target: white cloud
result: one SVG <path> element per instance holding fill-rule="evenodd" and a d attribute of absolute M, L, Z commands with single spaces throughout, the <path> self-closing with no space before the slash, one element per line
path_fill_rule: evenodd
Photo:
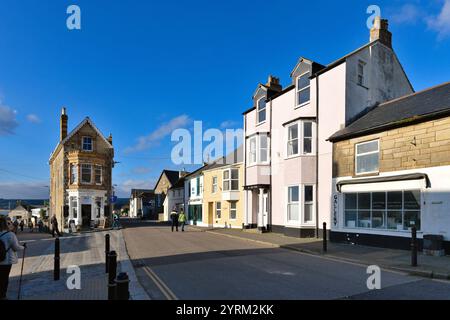
<path fill-rule="evenodd" d="M 41 123 L 41 120 L 37 115 L 33 114 L 28 114 L 27 116 L 27 120 L 31 123 L 36 124 Z"/>
<path fill-rule="evenodd" d="M 151 168 L 147 167 L 136 167 L 132 169 L 132 173 L 137 174 L 146 174 L 150 172 L 151 172 Z"/>
<path fill-rule="evenodd" d="M 441 40 L 449 36 L 450 36 L 450 0 L 445 0 L 442 8 L 440 12 L 437 16 L 431 16 L 426 19 L 428 28 L 438 33 L 438 39 Z"/>
<path fill-rule="evenodd" d="M 116 195 L 121 198 L 125 197 L 129 197 L 131 192 L 131 189 L 152 189 L 156 181 L 152 179 L 146 180 L 142 180 L 130 179 L 128 180 L 127 180 L 122 183 L 118 183 L 118 185 L 115 189 Z"/>
<path fill-rule="evenodd" d="M 170 135 L 174 130 L 182 127 L 187 125 L 192 120 L 186 115 L 181 115 L 160 126 L 154 131 L 147 135 L 139 137 L 135 146 L 130 147 L 125 150 L 125 153 L 128 153 L 142 151 L 148 149 L 156 144 L 166 137 Z"/>
<path fill-rule="evenodd" d="M 238 126 L 240 126 L 240 123 L 237 122 L 232 120 L 226 120 L 228 121 L 224 121 L 220 124 L 220 128 L 223 129 L 232 128 Z"/>
<path fill-rule="evenodd" d="M 421 20 L 421 9 L 416 5 L 410 3 L 402 6 L 399 11 L 393 14 L 391 20 L 392 22 L 400 24 L 414 24 Z"/>
<path fill-rule="evenodd" d="M 45 186 L 48 185 L 48 181 L 43 181 L 41 182 L 0 182 L 0 194 L 2 198 L 7 199 L 49 199 L 49 189 Z"/>
<path fill-rule="evenodd" d="M 18 123 L 16 119 L 16 116 L 17 112 L 9 107 L 4 105 L 3 105 L 0 100 L 0 136 L 2 136 L 14 134 L 15 129 L 18 125 Z"/>

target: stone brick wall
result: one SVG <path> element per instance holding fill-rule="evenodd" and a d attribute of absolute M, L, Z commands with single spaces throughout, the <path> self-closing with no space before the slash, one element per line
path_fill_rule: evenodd
<path fill-rule="evenodd" d="M 390 130 L 384 132 L 337 142 L 333 146 L 333 177 L 355 176 L 355 144 L 376 139 L 380 139 L 379 172 L 387 172 L 439 166 L 450 165 L 450 117 L 440 119 Z"/>

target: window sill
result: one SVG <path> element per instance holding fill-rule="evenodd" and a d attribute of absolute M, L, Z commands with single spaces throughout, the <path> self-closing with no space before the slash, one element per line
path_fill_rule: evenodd
<path fill-rule="evenodd" d="M 369 88 L 361 84 L 357 83 L 358 86 L 363 88 L 367 90 L 369 90 Z"/>
<path fill-rule="evenodd" d="M 284 158 L 284 160 L 288 160 L 296 158 L 305 157 L 314 157 L 317 155 L 316 154 L 311 154 L 313 153 L 309 154 L 302 154 L 292 155 Z"/>
<path fill-rule="evenodd" d="M 257 122 L 255 126 L 258 127 L 264 125 L 267 121 L 266 119 L 265 121 L 259 122 Z"/>
<path fill-rule="evenodd" d="M 359 178 L 370 177 L 379 176 L 380 174 L 380 172 L 378 171 L 376 172 L 371 172 L 359 174 L 355 174 L 351 177 L 354 178 Z"/>
<path fill-rule="evenodd" d="M 301 104 L 296 105 L 294 109 L 294 110 L 297 109 L 298 109 L 310 104 L 310 100 Z"/>

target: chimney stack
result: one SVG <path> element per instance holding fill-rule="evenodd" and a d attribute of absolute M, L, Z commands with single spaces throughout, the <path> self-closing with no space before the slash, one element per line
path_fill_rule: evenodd
<path fill-rule="evenodd" d="M 282 91 L 282 85 L 281 87 L 279 78 L 275 77 L 271 75 L 269 75 L 267 84 L 265 85 L 268 87 L 272 90 L 278 92 Z"/>
<path fill-rule="evenodd" d="M 113 138 L 111 132 L 108 138 L 108 142 L 112 145 L 113 143 Z"/>
<path fill-rule="evenodd" d="M 60 141 L 63 141 L 67 136 L 68 117 L 66 112 L 66 108 L 63 107 L 61 111 L 60 124 Z"/>
<path fill-rule="evenodd" d="M 388 20 L 384 19 L 382 19 L 378 16 L 379 17 L 375 17 L 374 24 L 371 30 L 370 31 L 370 42 L 372 42 L 378 40 L 382 43 L 390 48 L 392 48 L 392 33 L 388 30 L 388 26 L 389 26 Z"/>

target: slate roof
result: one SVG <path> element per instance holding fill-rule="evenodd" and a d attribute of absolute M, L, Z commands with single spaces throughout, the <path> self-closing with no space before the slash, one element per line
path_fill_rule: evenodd
<path fill-rule="evenodd" d="M 443 84 L 409 95 L 380 104 L 363 116 L 345 128 L 332 135 L 328 140 L 333 142 L 365 135 L 384 131 L 398 127 L 402 127 L 417 123 L 422 122 L 441 117 L 450 116 L 450 81 Z"/>

